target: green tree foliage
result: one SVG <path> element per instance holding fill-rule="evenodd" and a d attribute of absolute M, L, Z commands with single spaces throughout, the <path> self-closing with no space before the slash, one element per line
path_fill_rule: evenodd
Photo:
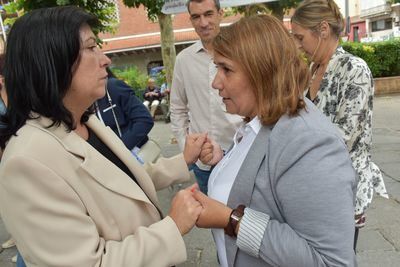
<path fill-rule="evenodd" d="M 156 21 L 158 18 L 158 14 L 162 14 L 161 10 L 164 4 L 164 0 L 123 0 L 124 4 L 129 7 L 139 8 L 141 4 L 142 5 L 146 8 L 148 13 L 148 18 L 152 21 Z"/>
<path fill-rule="evenodd" d="M 279 19 L 282 20 L 285 12 L 291 8 L 295 8 L 302 0 L 280 0 L 278 1 L 268 2 L 251 5 L 241 6 L 232 8 L 232 9 L 235 13 L 239 13 L 244 15 L 247 16 L 260 13 L 268 13 L 273 15 Z"/>
<path fill-rule="evenodd" d="M 145 88 L 147 85 L 148 76 L 140 71 L 136 66 L 130 66 L 132 67 L 124 68 L 112 68 L 112 71 L 117 78 L 122 80 L 126 83 L 131 87 L 132 87 L 134 91 L 136 96 L 142 100 L 143 100 L 143 95 Z"/>
<path fill-rule="evenodd" d="M 161 39 L 161 49 L 163 62 L 165 69 L 167 83 L 172 84 L 173 70 L 175 62 L 176 54 L 173 29 L 172 19 L 171 15 L 166 15 L 161 12 L 162 7 L 164 3 L 164 0 L 123 0 L 124 4 L 129 7 L 133 7 L 138 8 L 141 4 L 146 8 L 149 20 L 154 21 L 158 21 L 160 27 Z"/>
<path fill-rule="evenodd" d="M 7 13 L 16 13 L 20 16 L 24 12 L 40 8 L 70 5 L 78 6 L 84 9 L 88 12 L 96 16 L 99 20 L 101 24 L 98 29 L 93 29 L 97 35 L 98 32 L 112 32 L 115 28 L 116 22 L 112 16 L 115 11 L 115 6 L 113 2 L 108 0 L 15 0 L 14 2 L 10 2 L 9 4 L 5 6 Z M 8 24 L 12 24 L 15 19 L 10 19 L 12 20 L 7 21 Z"/>
<path fill-rule="evenodd" d="M 392 40 L 379 42 L 369 43 L 360 43 L 346 42 L 342 44 L 343 48 L 350 53 L 363 59 L 368 65 L 372 73 L 374 78 L 383 77 L 400 76 L 400 39 L 394 39 Z"/>

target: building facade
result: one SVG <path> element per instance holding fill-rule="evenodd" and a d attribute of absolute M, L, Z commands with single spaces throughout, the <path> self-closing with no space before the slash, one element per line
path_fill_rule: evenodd
<path fill-rule="evenodd" d="M 101 34 L 100 37 L 105 41 L 101 49 L 113 60 L 113 66 L 120 67 L 125 67 L 135 65 L 144 73 L 148 73 L 149 69 L 153 67 L 162 65 L 160 38 L 160 32 L 158 22 L 152 22 L 148 20 L 145 8 L 129 8 L 125 6 L 121 0 L 110 0 L 115 1 L 117 9 L 115 16 L 120 23 L 114 34 Z M 343 39 L 348 41 L 365 42 L 386 40 L 391 38 L 400 36 L 400 3 L 394 3 L 397 1 L 381 0 L 335 0 L 346 20 L 347 26 Z M 176 52 L 178 53 L 183 49 L 195 42 L 198 38 L 191 24 L 187 13 L 173 15 L 173 25 L 174 31 Z M 223 25 L 228 25 L 241 17 L 238 15 L 224 18 Z M 286 14 L 284 19 L 284 23 L 290 30 L 290 19 L 293 9 Z"/>
<path fill-rule="evenodd" d="M 161 47 L 160 40 L 160 30 L 158 22 L 152 22 L 148 20 L 146 9 L 142 6 L 138 8 L 129 8 L 125 6 L 121 0 L 114 0 L 116 4 L 118 14 L 115 15 L 120 24 L 114 34 L 100 34 L 100 38 L 105 42 L 102 46 L 102 51 L 112 59 L 113 66 L 118 67 L 126 67 L 134 65 L 143 73 L 148 73 L 150 68 L 162 65 Z M 177 55 L 183 49 L 192 44 L 199 39 L 193 28 L 187 13 L 173 15 L 173 24 L 175 40 L 175 47 Z M 238 19 L 240 16 L 232 16 L 223 19 L 222 25 L 227 25 Z"/>
<path fill-rule="evenodd" d="M 360 18 L 365 20 L 366 30 L 366 36 L 360 40 L 363 42 L 380 41 L 387 40 L 396 37 L 400 37 L 400 3 L 394 3 L 397 1 L 381 0 L 370 0 L 366 1 L 361 1 L 360 5 L 361 9 L 360 14 Z"/>
<path fill-rule="evenodd" d="M 346 22 L 346 29 L 344 37 L 347 41 L 358 42 L 363 38 L 367 36 L 365 21 L 364 19 L 360 18 L 361 8 L 360 4 L 361 0 L 335 0 L 339 7 Z"/>

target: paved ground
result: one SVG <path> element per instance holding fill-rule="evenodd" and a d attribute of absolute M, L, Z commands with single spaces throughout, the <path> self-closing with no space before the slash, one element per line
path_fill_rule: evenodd
<path fill-rule="evenodd" d="M 375 99 L 375 103 L 373 137 L 374 144 L 372 154 L 373 159 L 381 169 L 384 174 L 385 183 L 390 196 L 389 200 L 377 197 L 368 212 L 367 222 L 366 226 L 361 232 L 358 253 L 359 266 L 365 267 L 380 266 L 400 266 L 400 95 L 394 96 L 383 96 Z"/>
<path fill-rule="evenodd" d="M 400 266 L 400 95 L 394 96 L 383 96 L 375 98 L 374 125 L 374 134 L 373 159 L 380 167 L 383 172 L 386 185 L 390 195 L 389 200 L 376 197 L 368 213 L 367 225 L 360 233 L 358 249 L 358 261 L 360 267 L 373 267 L 378 266 L 391 267 Z M 188 250 L 188 261 L 178 267 L 195 266 L 205 266 L 209 267 L 218 266 L 216 259 L 215 247 L 209 230 L 194 229 L 184 237 Z M 162 152 L 166 157 L 178 153 L 177 144 L 171 144 L 172 135 L 169 126 L 162 121 L 158 121 L 150 134 L 162 147 Z M 159 196 L 162 203 L 164 212 L 167 213 L 170 200 L 173 195 L 179 188 L 177 186 L 159 192 Z M 15 266 L 9 261 L 15 253 L 15 249 L 7 249 L 0 253 L 0 267 Z M 0 219 L 0 242 L 4 241 L 8 236 Z"/>

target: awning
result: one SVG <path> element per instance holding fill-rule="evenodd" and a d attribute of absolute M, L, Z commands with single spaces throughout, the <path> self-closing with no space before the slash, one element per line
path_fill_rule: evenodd
<path fill-rule="evenodd" d="M 165 14 L 174 14 L 187 12 L 186 4 L 187 0 L 165 0 L 165 3 L 161 11 Z M 220 0 L 221 7 L 229 7 L 246 5 L 260 3 L 278 1 L 276 0 Z"/>

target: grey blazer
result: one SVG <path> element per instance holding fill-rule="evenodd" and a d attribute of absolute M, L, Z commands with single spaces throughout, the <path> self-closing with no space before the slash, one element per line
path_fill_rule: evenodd
<path fill-rule="evenodd" d="M 354 226 L 354 204 L 357 176 L 352 167 L 347 149 L 338 132 L 326 117 L 310 102 L 306 100 L 307 108 L 294 117 L 284 116 L 272 127 L 262 127 L 241 167 L 231 190 L 227 205 L 235 209 L 240 203 L 253 210 L 264 213 L 270 217 L 266 227 L 263 231 L 257 257 L 251 256 L 238 247 L 235 239 L 225 235 L 225 241 L 229 266 L 307 266 L 356 266 L 356 258 L 353 250 Z"/>

